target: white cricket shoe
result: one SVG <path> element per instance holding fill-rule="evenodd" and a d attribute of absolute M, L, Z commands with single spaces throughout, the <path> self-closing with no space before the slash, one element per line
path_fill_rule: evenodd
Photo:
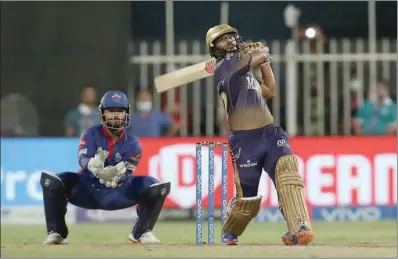
<path fill-rule="evenodd" d="M 160 243 L 160 240 L 156 238 L 152 232 L 147 232 L 143 234 L 142 234 L 140 238 L 137 241 L 131 233 L 128 237 L 128 238 L 131 242 L 136 243 L 143 243 L 147 244 Z"/>
<path fill-rule="evenodd" d="M 66 244 L 68 243 L 67 239 L 65 239 L 59 234 L 54 232 L 50 232 L 43 242 L 44 245 L 61 245 Z"/>

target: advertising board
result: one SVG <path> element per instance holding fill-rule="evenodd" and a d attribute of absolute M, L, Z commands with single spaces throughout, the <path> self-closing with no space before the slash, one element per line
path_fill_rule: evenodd
<path fill-rule="evenodd" d="M 291 139 L 291 146 L 300 163 L 300 170 L 306 186 L 305 190 L 311 218 L 321 220 L 357 220 L 382 219 L 396 216 L 397 192 L 397 168 L 396 141 L 395 137 L 331 137 L 301 138 Z M 40 172 L 45 171 L 57 172 L 70 171 L 77 171 L 77 152 L 79 140 L 75 138 L 1 138 L 1 198 L 2 214 L 11 214 L 9 208 L 16 208 L 42 206 L 42 195 L 39 183 Z M 162 181 L 171 181 L 172 190 L 165 203 L 166 209 L 191 209 L 195 204 L 195 143 L 199 141 L 226 141 L 226 138 L 155 138 L 153 139 L 140 139 L 143 146 L 143 153 L 135 174 L 140 175 L 150 175 Z M 282 219 L 278 209 L 278 202 L 275 189 L 266 172 L 263 172 L 258 192 L 263 198 L 263 208 L 258 219 L 271 220 Z M 216 148 L 215 157 L 215 206 L 220 209 L 221 201 L 221 149 Z M 202 155 L 203 167 L 203 206 L 207 207 L 207 172 L 208 150 L 204 146 Z M 233 169 L 231 159 L 228 158 L 228 199 L 234 196 Z M 90 212 L 96 219 L 118 217 L 102 216 Z M 85 217 L 81 213 L 80 220 Z"/>

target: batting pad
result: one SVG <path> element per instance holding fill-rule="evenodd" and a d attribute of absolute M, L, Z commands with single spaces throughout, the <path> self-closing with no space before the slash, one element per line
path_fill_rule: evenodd
<path fill-rule="evenodd" d="M 257 216 L 259 212 L 261 203 L 261 195 L 256 197 L 242 198 L 236 198 L 232 199 L 228 207 L 226 219 L 222 228 L 222 232 L 225 234 L 231 234 L 239 236 L 243 233 L 247 226 L 253 218 Z"/>
<path fill-rule="evenodd" d="M 298 169 L 299 166 L 297 158 L 291 155 L 285 155 L 278 160 L 276 167 L 276 187 L 279 197 L 280 206 L 284 214 L 288 227 L 288 231 L 292 234 L 297 233 L 302 225 L 310 229 L 311 228 L 309 220 L 308 212 L 305 201 L 304 190 L 304 185 Z"/>

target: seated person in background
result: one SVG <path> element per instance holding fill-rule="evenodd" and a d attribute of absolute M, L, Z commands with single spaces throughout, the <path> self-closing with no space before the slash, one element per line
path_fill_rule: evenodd
<path fill-rule="evenodd" d="M 358 109 L 356 120 L 355 130 L 357 135 L 391 135 L 395 136 L 397 131 L 397 104 L 392 101 L 389 94 L 388 87 L 388 83 L 385 81 L 379 81 L 376 87 L 376 99 L 375 101 L 368 99 L 364 101 L 364 102 Z"/>
<path fill-rule="evenodd" d="M 139 137 L 161 137 L 165 131 L 167 136 L 171 136 L 175 135 L 178 130 L 178 128 L 168 114 L 159 110 L 153 108 L 152 101 L 152 95 L 147 91 L 139 91 L 136 106 L 137 112 L 133 113 L 131 117 L 131 124 L 130 129 L 133 135 Z"/>
<path fill-rule="evenodd" d="M 99 113 L 97 105 L 95 104 L 96 98 L 96 92 L 94 87 L 89 86 L 82 89 L 81 95 L 81 102 L 77 108 L 73 109 L 67 113 L 65 123 L 65 136 L 70 137 L 75 137 L 79 136 L 88 128 L 92 126 L 100 123 L 98 115 Z"/>

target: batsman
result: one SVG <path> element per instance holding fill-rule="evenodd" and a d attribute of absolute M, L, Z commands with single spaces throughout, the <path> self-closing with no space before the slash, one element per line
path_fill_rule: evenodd
<path fill-rule="evenodd" d="M 210 28 L 206 35 L 206 42 L 210 55 L 217 60 L 215 67 L 215 79 L 220 97 L 223 102 L 227 115 L 228 123 L 231 133 L 228 140 L 234 167 L 234 178 L 237 195 L 229 202 L 226 220 L 222 228 L 223 236 L 223 243 L 227 245 L 238 245 L 238 237 L 243 233 L 249 223 L 259 213 L 262 197 L 257 195 L 262 169 L 266 171 L 273 182 L 278 194 L 280 209 L 286 221 L 288 231 L 282 238 L 283 243 L 287 245 L 307 245 L 311 243 L 314 237 L 310 223 L 303 190 L 304 185 L 298 169 L 298 160 L 293 156 L 287 133 L 279 126 L 274 125 L 274 119 L 266 103 L 266 99 L 273 99 L 276 94 L 275 82 L 272 70 L 269 49 L 260 43 L 244 43 L 236 29 L 226 24 L 222 24 Z"/>
<path fill-rule="evenodd" d="M 134 176 L 133 173 L 140 160 L 142 149 L 140 142 L 126 130 L 130 122 L 130 105 L 127 97 L 122 91 L 109 91 L 102 97 L 99 107 L 100 124 L 87 129 L 81 136 L 78 151 L 78 161 L 80 168 L 78 173 L 72 172 L 64 172 L 56 175 L 51 173 L 42 172 L 40 181 L 43 191 L 44 209 L 48 236 L 44 241 L 45 245 L 67 244 L 68 228 L 65 221 L 68 202 L 78 207 L 88 209 L 112 211 L 131 207 L 138 204 L 137 209 L 138 218 L 128 238 L 133 243 L 156 243 L 160 242 L 154 235 L 152 231 L 162 209 L 165 200 L 170 191 L 170 183 L 161 183 L 156 179 L 150 176 Z"/>

